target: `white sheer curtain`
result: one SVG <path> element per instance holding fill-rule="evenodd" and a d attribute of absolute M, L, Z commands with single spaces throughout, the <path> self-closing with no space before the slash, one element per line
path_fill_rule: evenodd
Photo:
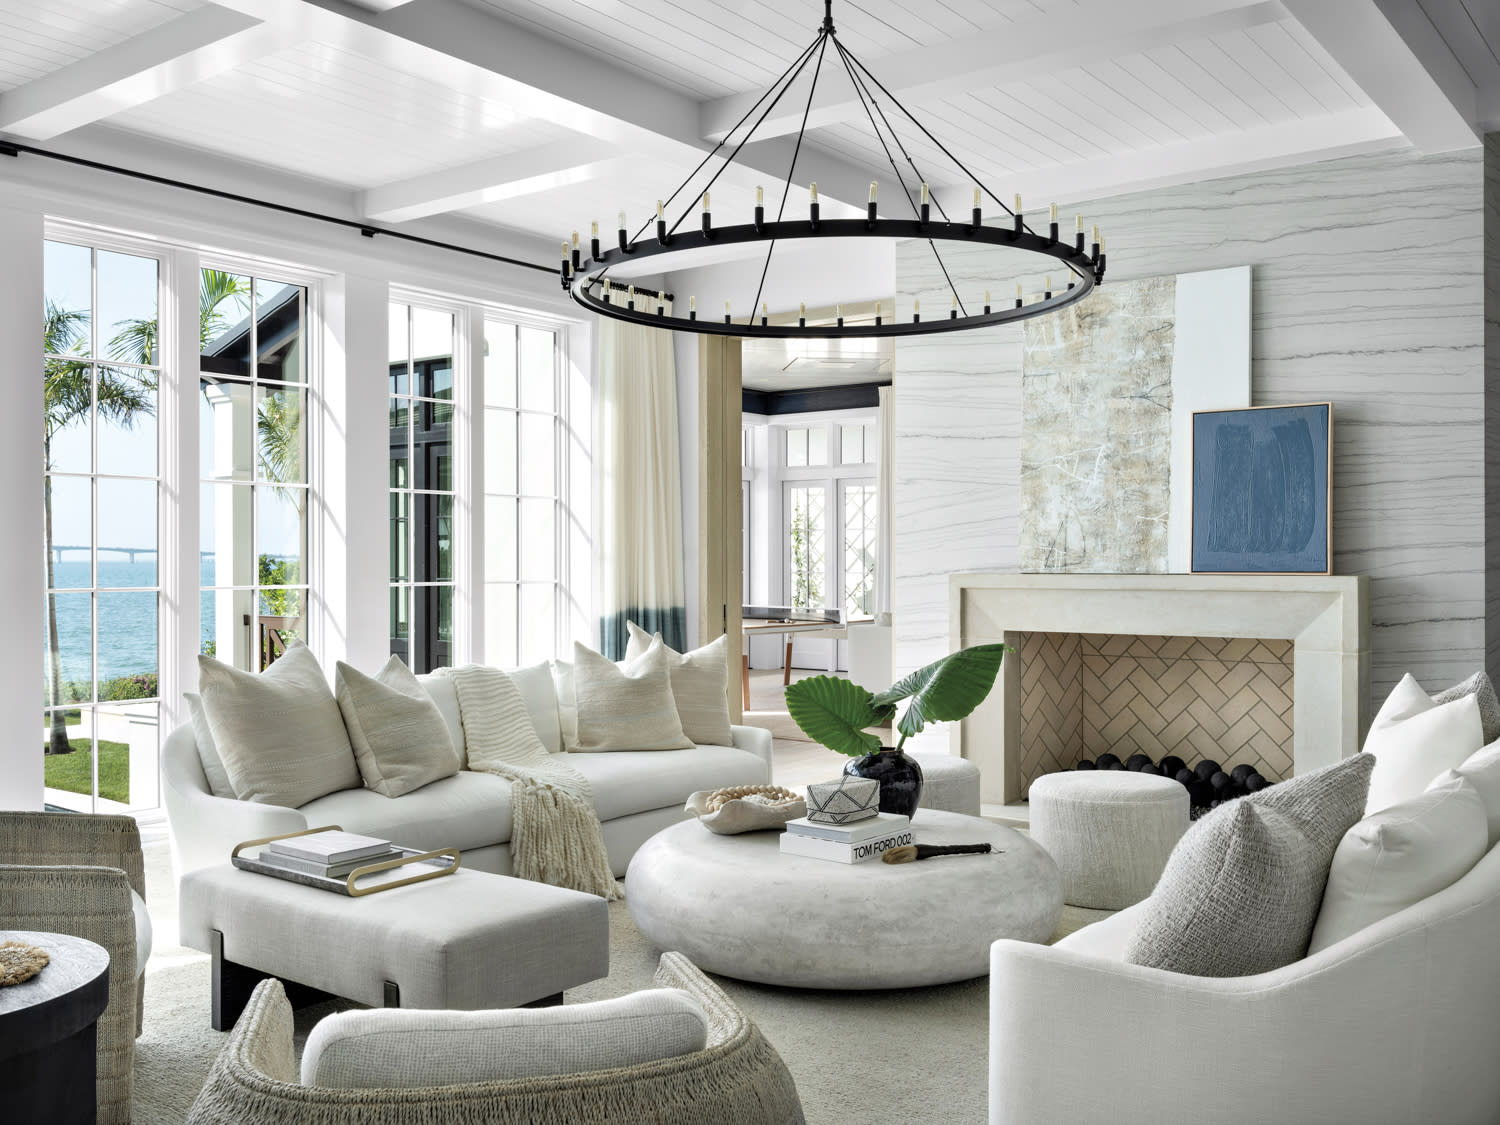
<path fill-rule="evenodd" d="M 877 491 L 878 524 L 877 579 L 876 615 L 889 615 L 892 607 L 892 587 L 891 574 L 893 557 L 894 504 L 894 387 L 888 385 L 879 387 L 879 471 Z"/>
<path fill-rule="evenodd" d="M 600 651 L 612 659 L 624 658 L 627 620 L 632 620 L 649 632 L 661 632 L 666 643 L 682 652 L 686 647 L 685 600 L 677 396 L 672 333 L 601 317 L 599 382 L 596 402 L 600 521 Z"/>

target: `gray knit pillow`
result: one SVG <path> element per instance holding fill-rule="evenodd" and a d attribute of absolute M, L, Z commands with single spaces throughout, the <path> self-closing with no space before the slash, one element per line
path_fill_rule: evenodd
<path fill-rule="evenodd" d="M 1125 961 L 1184 974 L 1219 977 L 1254 975 L 1294 962 L 1306 955 L 1335 849 L 1346 831 L 1362 817 L 1373 761 L 1361 754 L 1222 806 L 1194 823 L 1175 848 L 1126 951 Z"/>
<path fill-rule="evenodd" d="M 1500 739 L 1500 698 L 1486 672 L 1481 670 L 1465 680 L 1432 697 L 1435 704 L 1443 704 L 1470 695 L 1476 695 L 1485 745 Z"/>

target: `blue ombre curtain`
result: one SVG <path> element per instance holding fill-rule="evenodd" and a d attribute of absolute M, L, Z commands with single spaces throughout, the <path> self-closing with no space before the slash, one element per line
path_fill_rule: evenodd
<path fill-rule="evenodd" d="M 629 620 L 651 633 L 660 632 L 666 644 L 682 652 L 687 648 L 677 393 L 672 333 L 601 317 L 596 446 L 600 486 L 600 652 L 614 661 L 624 658 Z"/>

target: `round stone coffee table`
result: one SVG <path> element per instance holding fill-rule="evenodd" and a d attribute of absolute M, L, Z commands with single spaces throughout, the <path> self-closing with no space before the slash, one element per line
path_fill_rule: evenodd
<path fill-rule="evenodd" d="M 690 819 L 654 835 L 635 854 L 626 874 L 626 902 L 641 933 L 659 949 L 680 951 L 703 969 L 743 980 L 804 988 L 878 989 L 920 986 L 970 979 L 988 973 L 990 944 L 1001 937 L 1041 943 L 1053 935 L 1063 904 L 1059 870 L 1050 856 L 1023 834 L 979 818 L 920 808 L 912 821 L 915 843 L 943 844 L 989 842 L 1001 854 L 946 856 L 894 866 L 875 861 L 850 865 L 780 853 L 778 831 L 719 836 Z"/>

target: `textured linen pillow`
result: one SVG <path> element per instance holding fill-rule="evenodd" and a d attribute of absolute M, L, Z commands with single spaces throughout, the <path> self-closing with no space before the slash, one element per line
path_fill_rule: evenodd
<path fill-rule="evenodd" d="M 399 657 L 393 654 L 374 678 L 339 660 L 335 668 L 335 693 L 365 786 L 388 797 L 396 797 L 458 772 L 462 764 L 453 747 L 448 725 L 428 692 Z"/>
<path fill-rule="evenodd" d="M 722 635 L 707 645 L 683 654 L 665 645 L 660 633 L 649 635 L 632 622 L 627 622 L 629 637 L 625 657 L 627 668 L 646 654 L 653 645 L 661 645 L 666 652 L 672 693 L 685 735 L 697 745 L 732 746 L 727 694 L 728 680 L 727 636 Z"/>
<path fill-rule="evenodd" d="M 1328 881 L 1308 952 L 1317 952 L 1448 887 L 1468 872 L 1487 850 L 1488 827 L 1483 802 L 1473 784 L 1449 770 L 1423 794 L 1365 818 L 1350 828 L 1338 845 L 1328 875 Z"/>
<path fill-rule="evenodd" d="M 609 1000 L 536 1009 L 523 1008 L 473 1011 L 377 1009 L 336 1013 L 321 1020 L 308 1036 L 301 1063 L 301 1079 L 304 1086 L 347 1089 L 424 1087 L 541 1077 L 626 1067 L 701 1051 L 707 1044 L 708 1020 L 702 1009 L 688 993 L 675 989 L 652 989 Z"/>
<path fill-rule="evenodd" d="M 1483 729 L 1483 740 L 1488 744 L 1500 739 L 1500 698 L 1486 672 L 1479 671 L 1463 681 L 1433 696 L 1434 704 L 1443 704 L 1472 694 L 1476 699 Z"/>
<path fill-rule="evenodd" d="M 1125 961 L 1179 973 L 1216 977 L 1253 975 L 1278 968 L 1304 957 L 1317 918 L 1332 857 L 1341 837 L 1361 817 L 1373 761 L 1365 755 L 1357 755 L 1221 806 L 1192 825 L 1172 853 L 1127 948 Z"/>
<path fill-rule="evenodd" d="M 1500 741 L 1484 747 L 1451 771 L 1471 782 L 1477 791 L 1485 807 L 1488 826 L 1488 848 L 1500 842 Z M 1444 772 L 1433 783 L 1434 787 L 1448 775 Z"/>
<path fill-rule="evenodd" d="M 199 758 L 212 794 L 217 797 L 235 799 L 235 793 L 216 748 L 200 696 L 196 693 L 185 693 L 184 697 L 188 707 L 191 725 Z"/>
<path fill-rule="evenodd" d="M 577 713 L 577 740 L 571 749 L 581 752 L 692 749 L 693 743 L 685 736 L 672 694 L 665 646 L 652 649 L 627 670 L 575 641 L 572 677 Z"/>
<path fill-rule="evenodd" d="M 1469 694 L 1438 705 L 1408 673 L 1390 694 L 1372 724 L 1362 751 L 1375 757 L 1376 766 L 1371 779 L 1366 813 L 1372 813 L 1419 795 L 1438 774 L 1459 765 L 1485 744 L 1477 694 Z"/>
<path fill-rule="evenodd" d="M 267 670 L 258 674 L 246 672 L 207 656 L 198 656 L 201 700 L 214 740 L 236 798 L 295 808 L 328 793 L 361 786 L 362 780 L 338 704 L 313 654 L 302 642 L 293 642 Z"/>

